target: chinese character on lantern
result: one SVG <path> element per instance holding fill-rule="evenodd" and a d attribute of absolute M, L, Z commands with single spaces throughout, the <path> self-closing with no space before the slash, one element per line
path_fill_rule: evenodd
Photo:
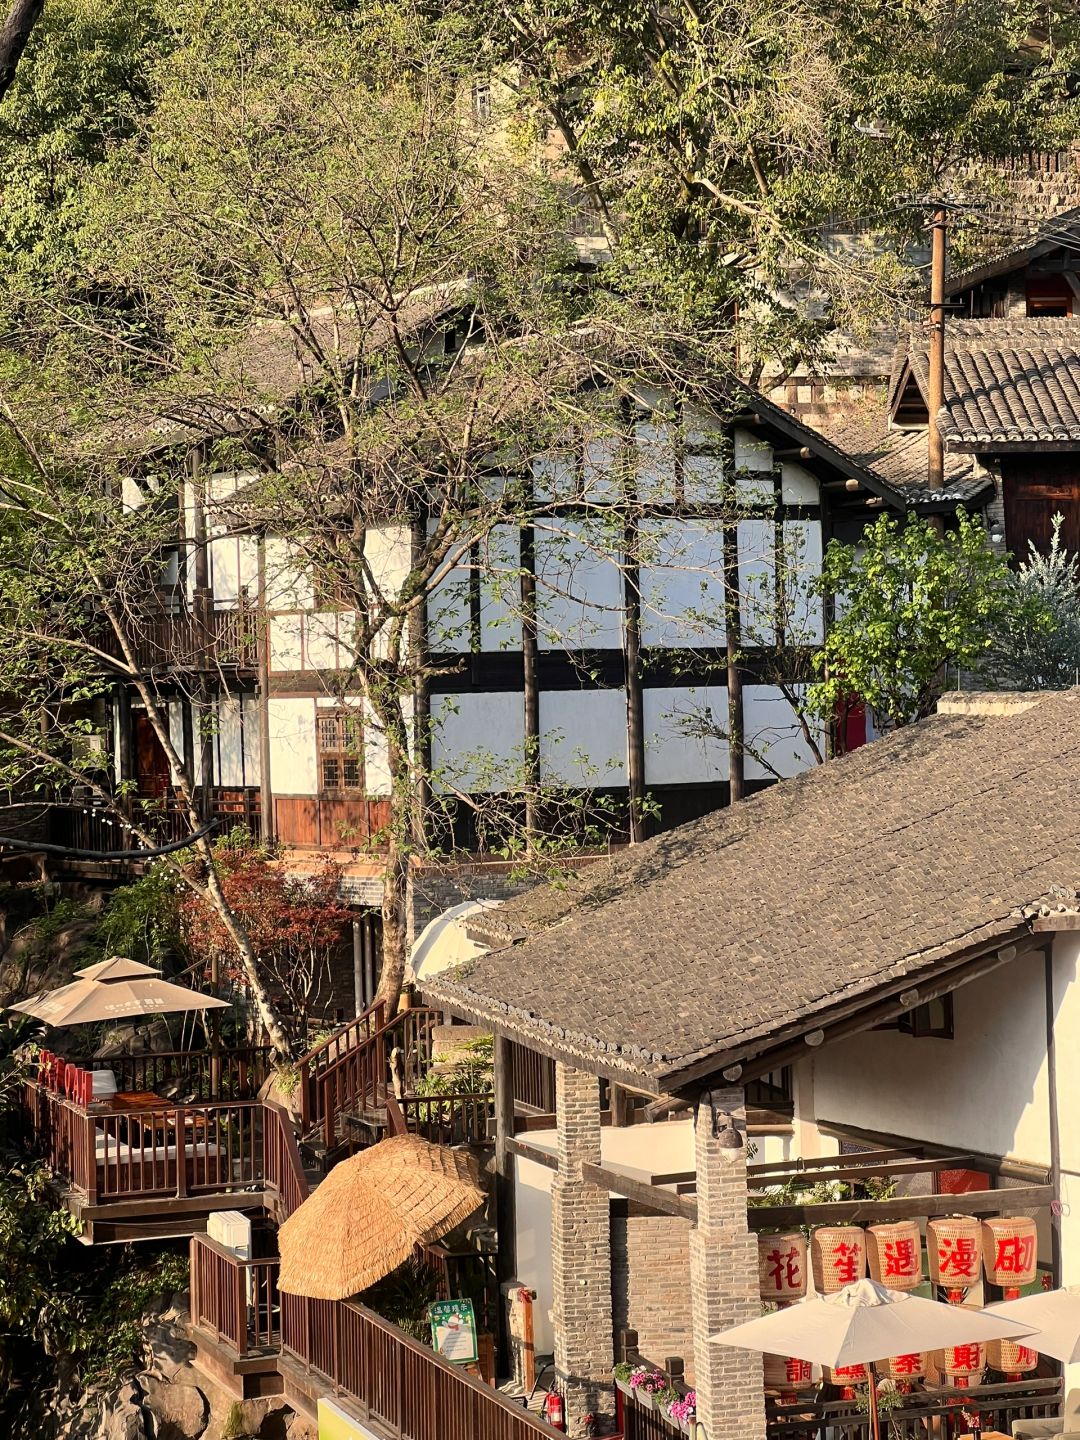
<path fill-rule="evenodd" d="M 834 1368 L 832 1373 L 835 1380 L 842 1382 L 848 1382 L 860 1380 L 865 1377 L 865 1366 L 861 1365 L 838 1366 Z"/>
<path fill-rule="evenodd" d="M 786 1358 L 785 1363 L 785 1376 L 788 1383 L 794 1385 L 806 1385 L 811 1381 L 812 1369 L 810 1362 L 794 1358 Z"/>
<path fill-rule="evenodd" d="M 977 1344 L 966 1344 L 953 1347 L 953 1368 L 957 1371 L 965 1371 L 975 1372 L 982 1368 L 981 1346 Z"/>
<path fill-rule="evenodd" d="M 1016 1363 L 1018 1367 L 1033 1368 L 1037 1365 L 1037 1355 L 1035 1351 L 1027 1347 L 1017 1344 L 1017 1356 Z"/>
<path fill-rule="evenodd" d="M 890 1367 L 897 1376 L 911 1376 L 920 1375 L 923 1369 L 922 1358 L 918 1352 L 895 1357 Z"/>
<path fill-rule="evenodd" d="M 960 1236 L 958 1237 L 943 1237 L 939 1243 L 939 1272 L 942 1277 L 949 1277 L 975 1280 L 978 1273 L 979 1256 L 975 1239 L 971 1237 Z"/>
<path fill-rule="evenodd" d="M 802 1278 L 800 1272 L 800 1252 L 793 1247 L 784 1253 L 777 1248 L 773 1250 L 766 1256 L 770 1277 L 777 1291 L 789 1291 L 801 1288 Z"/>
<path fill-rule="evenodd" d="M 833 1248 L 835 1275 L 836 1280 L 842 1285 L 854 1283 L 859 1277 L 859 1264 L 861 1257 L 858 1245 L 841 1242 Z"/>
<path fill-rule="evenodd" d="M 997 1239 L 996 1246 L 995 1271 L 1004 1274 L 1025 1274 L 1031 1267 L 1034 1249 L 1034 1236 L 1027 1234 L 1014 1234 Z"/>
<path fill-rule="evenodd" d="M 883 1247 L 884 1255 L 884 1266 L 882 1278 L 886 1280 L 890 1277 L 910 1277 L 918 1272 L 918 1258 L 916 1254 L 914 1241 L 910 1239 L 898 1239 L 885 1242 Z"/>

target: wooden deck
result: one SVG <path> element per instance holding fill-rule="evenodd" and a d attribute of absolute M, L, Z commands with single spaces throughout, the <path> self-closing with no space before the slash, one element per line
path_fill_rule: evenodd
<path fill-rule="evenodd" d="M 50 1171 L 62 1202 L 83 1225 L 82 1240 L 87 1244 L 189 1236 L 205 1229 L 207 1214 L 219 1209 L 264 1209 L 281 1220 L 307 1194 L 291 1128 L 281 1109 L 252 1100 L 126 1105 L 117 1102 L 84 1106 L 37 1081 L 26 1083 L 24 1101 L 36 1152 Z"/>

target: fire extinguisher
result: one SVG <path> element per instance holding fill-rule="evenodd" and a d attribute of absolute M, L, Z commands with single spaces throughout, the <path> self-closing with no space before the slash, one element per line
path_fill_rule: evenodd
<path fill-rule="evenodd" d="M 543 1413 L 545 1421 L 553 1428 L 565 1433 L 566 1428 L 564 1414 L 563 1399 L 557 1390 L 551 1389 L 546 1394 L 543 1403 Z"/>

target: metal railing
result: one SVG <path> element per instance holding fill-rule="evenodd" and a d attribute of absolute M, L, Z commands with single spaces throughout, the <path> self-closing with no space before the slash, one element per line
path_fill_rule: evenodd
<path fill-rule="evenodd" d="M 277 1353 L 281 1345 L 280 1302 L 277 1282 L 279 1263 L 278 1258 L 243 1260 L 215 1241 L 202 1234 L 195 1234 L 190 1241 L 190 1312 L 193 1325 L 227 1345 L 241 1358 L 256 1352 Z"/>
<path fill-rule="evenodd" d="M 354 1302 L 320 1301 L 282 1293 L 281 1298 L 282 1351 L 344 1390 L 359 1408 L 362 1418 L 397 1440 L 479 1440 L 551 1440 L 551 1430 L 524 1409 L 411 1338 L 373 1312 Z"/>

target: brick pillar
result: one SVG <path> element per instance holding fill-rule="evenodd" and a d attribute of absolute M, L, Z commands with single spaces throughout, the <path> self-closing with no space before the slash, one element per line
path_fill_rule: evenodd
<path fill-rule="evenodd" d="M 592 1413 L 604 1429 L 604 1421 L 615 1414 L 611 1372 L 614 1361 L 608 1192 L 582 1179 L 582 1163 L 601 1163 L 599 1085 L 597 1078 L 558 1061 L 556 1065 L 556 1108 L 559 1168 L 552 1180 L 552 1256 L 556 1382 L 564 1397 L 568 1434 L 584 1434 L 583 1417 Z"/>
<path fill-rule="evenodd" d="M 726 1159 L 713 1133 L 712 1108 L 720 1118 L 719 1129 L 726 1127 L 725 1110 L 745 1141 L 745 1105 L 742 1087 L 714 1089 L 710 1108 L 708 1091 L 701 1096 L 694 1118 L 698 1219 L 690 1234 L 690 1267 L 693 1320 L 695 1381 L 700 1440 L 765 1440 L 765 1423 L 762 1362 L 760 1355 L 709 1342 L 708 1335 L 760 1315 L 756 1240 L 747 1227 L 747 1188 L 745 1146 L 734 1152 L 734 1160 Z"/>

